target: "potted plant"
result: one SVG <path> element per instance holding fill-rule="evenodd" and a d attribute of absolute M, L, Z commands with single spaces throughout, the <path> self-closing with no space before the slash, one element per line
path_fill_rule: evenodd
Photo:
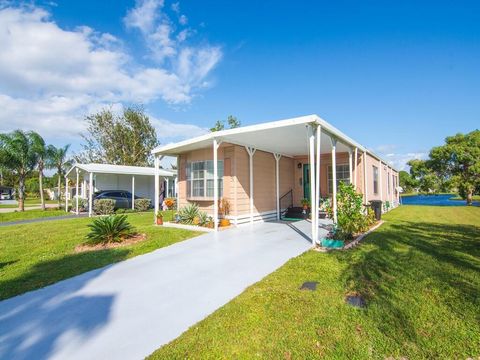
<path fill-rule="evenodd" d="M 310 202 L 307 198 L 303 198 L 301 201 L 301 203 L 303 207 L 304 210 L 308 210 L 310 207 Z"/>
<path fill-rule="evenodd" d="M 228 200 L 226 198 L 222 198 L 219 202 L 219 211 L 222 216 L 221 220 L 220 221 L 220 226 L 223 227 L 230 226 L 230 220 L 225 217 L 229 214 L 230 209 L 230 205 Z"/>
<path fill-rule="evenodd" d="M 159 212 L 158 214 L 157 212 L 156 219 L 156 225 L 163 225 L 163 214 Z"/>

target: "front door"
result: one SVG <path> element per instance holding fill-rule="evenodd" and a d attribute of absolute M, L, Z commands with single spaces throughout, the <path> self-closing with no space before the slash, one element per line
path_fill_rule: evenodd
<path fill-rule="evenodd" d="M 303 188 L 304 198 L 309 199 L 310 199 L 310 168 L 309 164 L 303 164 Z"/>

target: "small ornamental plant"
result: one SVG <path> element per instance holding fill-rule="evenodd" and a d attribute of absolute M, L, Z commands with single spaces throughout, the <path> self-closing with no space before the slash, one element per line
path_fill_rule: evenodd
<path fill-rule="evenodd" d="M 308 210 L 306 209 L 310 208 L 310 200 L 306 198 L 303 198 L 301 201 L 301 203 L 303 207 L 303 209 Z"/>
<path fill-rule="evenodd" d="M 337 220 L 335 236 L 339 239 L 344 240 L 349 240 L 353 238 L 354 234 L 361 232 L 365 229 L 365 225 L 367 220 L 364 213 L 363 202 L 363 196 L 356 192 L 353 185 L 340 182 L 337 195 Z"/>
<path fill-rule="evenodd" d="M 163 225 L 163 214 L 160 212 L 158 212 L 156 216 L 156 224 L 159 225 Z"/>
<path fill-rule="evenodd" d="M 89 243 L 94 244 L 106 244 L 116 242 L 120 242 L 129 237 L 133 234 L 134 228 L 127 220 L 127 215 L 109 215 L 111 216 L 100 217 L 93 220 L 88 226 L 91 230 L 86 236 Z"/>

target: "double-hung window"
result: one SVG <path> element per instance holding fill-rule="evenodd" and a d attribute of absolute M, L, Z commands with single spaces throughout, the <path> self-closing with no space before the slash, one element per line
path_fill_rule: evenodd
<path fill-rule="evenodd" d="M 342 182 L 346 184 L 350 184 L 350 176 L 349 165 L 347 164 L 340 164 L 336 166 L 336 176 L 337 188 L 341 181 Z M 328 166 L 328 189 L 330 194 L 333 193 L 333 180 L 332 165 Z"/>
<path fill-rule="evenodd" d="M 373 167 L 373 190 L 374 194 L 378 194 L 378 178 L 379 174 L 378 171 L 378 167 L 374 166 Z"/>
<path fill-rule="evenodd" d="M 187 198 L 214 198 L 214 179 L 213 160 L 206 160 L 204 161 L 197 161 L 187 162 Z M 224 168 L 223 161 L 218 161 L 218 179 L 219 197 L 223 196 L 223 178 Z"/>

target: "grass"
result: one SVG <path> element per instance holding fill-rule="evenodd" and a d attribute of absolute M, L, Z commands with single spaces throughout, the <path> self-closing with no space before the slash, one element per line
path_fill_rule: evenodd
<path fill-rule="evenodd" d="M 450 198 L 448 199 L 450 200 L 466 200 L 461 197 L 462 196 L 456 195 L 458 196 L 454 196 Z M 473 200 L 476 201 L 480 201 L 480 195 L 473 195 Z"/>
<path fill-rule="evenodd" d="M 40 210 L 42 209 L 26 210 L 23 212 L 18 211 L 16 212 L 0 213 L 0 223 L 5 222 L 17 221 L 38 218 L 47 217 L 62 216 L 67 214 L 64 210 L 54 209 L 56 208 L 51 208 L 44 211 Z"/>
<path fill-rule="evenodd" d="M 350 251 L 322 253 L 310 251 L 294 259 L 191 328 L 178 338 L 155 352 L 150 359 L 191 358 L 251 358 L 272 359 L 289 358 L 366 359 L 398 359 L 479 358 L 480 351 L 480 208 L 454 207 L 403 206 L 384 216 L 386 222 L 376 231 L 367 237 L 360 246 Z M 354 309 L 345 303 L 345 296 L 352 293 L 361 294 L 367 301 L 367 309 Z M 304 281 L 318 281 L 317 291 L 298 290 Z"/>
<path fill-rule="evenodd" d="M 98 268 L 164 247 L 200 234 L 199 232 L 153 226 L 153 217 L 151 213 L 129 214 L 128 219 L 136 228 L 138 232 L 147 234 L 147 241 L 119 248 L 79 253 L 74 252 L 76 245 L 86 242 L 85 237 L 89 230 L 87 226 L 92 220 L 88 218 L 80 218 L 14 226 L 0 227 L 0 299 L 4 299 L 57 282 L 64 279 Z"/>
<path fill-rule="evenodd" d="M 33 198 L 35 199 L 26 199 L 25 202 L 25 207 L 34 206 L 40 206 L 41 204 L 40 199 Z M 17 205 L 5 204 L 0 204 L 0 208 L 18 208 L 18 203 Z M 48 204 L 58 204 L 58 200 L 45 200 L 45 203 Z"/>

